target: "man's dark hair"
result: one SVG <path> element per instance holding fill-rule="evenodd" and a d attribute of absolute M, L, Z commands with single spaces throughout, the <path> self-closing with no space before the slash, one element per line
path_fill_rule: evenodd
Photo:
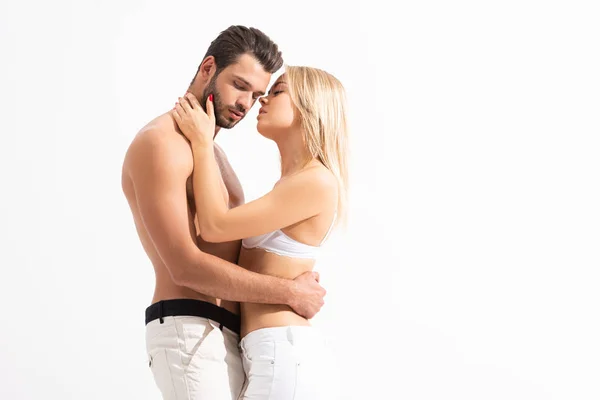
<path fill-rule="evenodd" d="M 224 69 L 237 61 L 240 56 L 244 54 L 248 54 L 252 56 L 261 64 L 265 71 L 273 74 L 282 67 L 283 63 L 282 54 L 277 45 L 268 36 L 258 29 L 239 25 L 233 25 L 220 33 L 211 43 L 203 59 L 209 56 L 214 56 L 217 68 L 215 77 Z"/>

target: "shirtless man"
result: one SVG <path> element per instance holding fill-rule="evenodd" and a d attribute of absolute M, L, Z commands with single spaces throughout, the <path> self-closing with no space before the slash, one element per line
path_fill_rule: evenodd
<path fill-rule="evenodd" d="M 156 278 L 155 290 L 151 305 L 146 310 L 146 343 L 150 366 L 156 383 L 164 399 L 238 399 L 245 379 L 238 348 L 240 327 L 239 302 L 287 305 L 303 316 L 311 318 L 322 308 L 325 291 L 318 283 L 318 275 L 309 272 L 290 280 L 254 273 L 236 265 L 240 250 L 240 241 L 221 243 L 208 243 L 198 235 L 195 211 L 192 187 L 193 157 L 188 141 L 180 132 L 168 111 L 147 124 L 134 138 L 124 159 L 122 175 L 122 187 L 129 204 L 140 240 L 154 267 Z M 240 26 L 231 26 L 220 34 L 211 44 L 188 90 L 205 104 L 208 96 L 213 96 L 217 124 L 215 135 L 222 128 L 230 129 L 238 123 L 266 90 L 272 76 L 283 64 L 278 46 L 259 30 Z M 215 155 L 220 165 L 223 195 L 231 208 L 245 203 L 242 188 L 223 151 L 215 145 Z"/>

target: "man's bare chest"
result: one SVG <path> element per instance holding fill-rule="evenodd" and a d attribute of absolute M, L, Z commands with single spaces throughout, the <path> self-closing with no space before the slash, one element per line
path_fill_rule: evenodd
<path fill-rule="evenodd" d="M 221 190 L 224 200 L 229 206 L 229 208 L 233 208 L 245 203 L 244 202 L 244 193 L 240 182 L 232 167 L 222 152 L 217 150 L 215 154 L 221 177 L 220 178 Z M 187 180 L 186 186 L 187 200 L 194 215 L 195 207 L 192 175 Z"/>

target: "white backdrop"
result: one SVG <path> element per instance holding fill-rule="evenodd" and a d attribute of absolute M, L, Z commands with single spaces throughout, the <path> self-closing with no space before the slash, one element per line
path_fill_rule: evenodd
<path fill-rule="evenodd" d="M 288 64 L 317 66 L 334 74 L 345 84 L 350 100 L 352 131 L 352 209 L 349 229 L 334 235 L 317 267 L 328 290 L 325 307 L 314 322 L 329 336 L 340 366 L 345 399 L 579 400 L 600 398 L 599 246 L 600 234 L 600 97 L 599 14 L 592 1 L 416 2 L 369 2 L 295 2 L 65 1 L 2 1 L 0 7 L 0 179 L 2 191 L 0 207 L 0 399 L 159 399 L 145 357 L 143 313 L 153 294 L 153 273 L 139 243 L 120 185 L 121 162 L 130 140 L 146 122 L 168 109 L 185 90 L 213 37 L 233 23 L 261 28 L 279 44 Z M 218 136 L 240 177 L 249 200 L 267 191 L 279 175 L 277 149 L 255 132 L 256 107 L 239 126 Z"/>

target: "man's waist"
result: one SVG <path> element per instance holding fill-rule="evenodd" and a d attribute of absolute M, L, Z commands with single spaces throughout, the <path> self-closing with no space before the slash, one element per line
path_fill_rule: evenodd
<path fill-rule="evenodd" d="M 210 319 L 231 330 L 239 334 L 240 332 L 240 316 L 225 308 L 209 302 L 193 299 L 182 298 L 178 299 L 160 300 L 147 307 L 145 313 L 145 324 L 159 319 L 162 324 L 164 317 L 173 316 L 195 316 Z"/>

